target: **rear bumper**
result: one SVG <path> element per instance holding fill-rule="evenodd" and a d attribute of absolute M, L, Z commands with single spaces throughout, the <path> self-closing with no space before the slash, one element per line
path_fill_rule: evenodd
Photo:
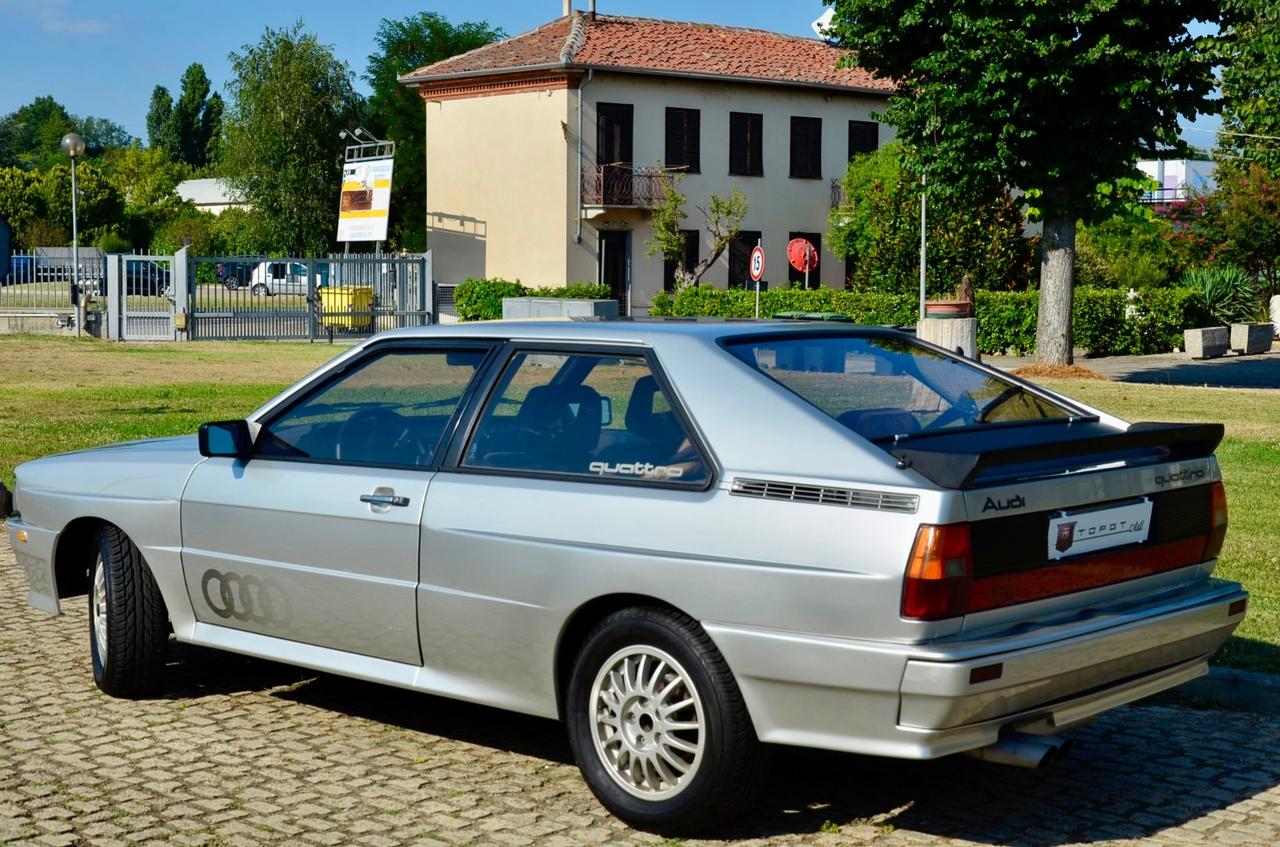
<path fill-rule="evenodd" d="M 29 589 L 27 601 L 30 606 L 54 614 L 60 614 L 53 554 L 58 532 L 27 524 L 16 518 L 10 518 L 5 525 L 17 563 L 25 572 Z"/>
<path fill-rule="evenodd" d="M 933 758 L 991 744 L 1006 726 L 1039 733 L 1057 733 L 1111 708 L 1170 688 L 1207 673 L 1207 661 L 1243 619 L 1244 609 L 1228 612 L 1248 595 L 1236 584 L 1210 579 L 1122 607 L 1084 610 L 1069 620 L 1021 626 L 925 645 L 899 645 L 706 625 L 736 675 L 762 741 L 908 758 Z M 1000 664 L 999 678 L 971 683 L 973 670 Z"/>

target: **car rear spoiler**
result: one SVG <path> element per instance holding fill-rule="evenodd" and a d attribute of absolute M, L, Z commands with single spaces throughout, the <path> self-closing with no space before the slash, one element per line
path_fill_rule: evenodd
<path fill-rule="evenodd" d="M 984 482 L 1008 481 L 1008 477 L 1018 477 L 1017 466 L 1027 466 L 1028 475 L 1039 476 L 1126 458 L 1136 458 L 1133 453 L 1147 453 L 1144 463 L 1191 460 L 1211 456 L 1224 435 L 1223 424 L 1134 423 L 1126 431 L 1117 431 L 1098 422 L 1060 426 L 1017 428 L 968 429 L 923 438 L 901 437 L 883 447 L 901 463 L 944 487 L 956 489 L 971 488 Z M 1056 467 L 1044 465 L 1064 459 L 1077 460 Z M 1010 473 L 991 473 L 1003 469 Z"/>

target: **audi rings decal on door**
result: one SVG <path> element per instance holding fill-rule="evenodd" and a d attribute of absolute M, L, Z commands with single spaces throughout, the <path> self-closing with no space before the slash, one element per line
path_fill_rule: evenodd
<path fill-rule="evenodd" d="M 276 615 L 275 601 L 284 596 L 274 582 L 251 575 L 243 575 L 210 569 L 205 571 L 201 579 L 202 596 L 208 608 L 218 617 L 256 623 L 280 622 Z M 288 618 L 286 597 L 284 619 Z"/>

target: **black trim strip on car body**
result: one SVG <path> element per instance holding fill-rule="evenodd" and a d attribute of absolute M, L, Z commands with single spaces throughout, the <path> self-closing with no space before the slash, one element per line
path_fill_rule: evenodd
<path fill-rule="evenodd" d="M 691 492 L 704 492 L 715 488 L 721 474 L 720 464 L 686 410 L 651 347 L 641 344 L 511 340 L 502 345 L 497 351 L 485 376 L 483 392 L 477 389 L 463 419 L 458 423 L 439 470 L 457 473 L 603 485 L 625 486 Z M 497 387 L 519 354 L 536 353 L 642 359 L 667 397 L 673 411 L 705 464 L 708 474 L 705 482 L 696 484 L 635 478 L 616 478 L 571 474 L 561 472 L 479 467 L 464 464 L 462 459 L 473 438 L 481 416 L 492 400 Z"/>

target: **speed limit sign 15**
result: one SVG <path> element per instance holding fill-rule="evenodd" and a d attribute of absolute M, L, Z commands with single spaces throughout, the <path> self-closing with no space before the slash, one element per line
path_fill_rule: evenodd
<path fill-rule="evenodd" d="M 762 279 L 765 267 L 765 255 L 762 247 L 758 245 L 751 251 L 749 271 L 752 281 L 758 282 Z"/>

